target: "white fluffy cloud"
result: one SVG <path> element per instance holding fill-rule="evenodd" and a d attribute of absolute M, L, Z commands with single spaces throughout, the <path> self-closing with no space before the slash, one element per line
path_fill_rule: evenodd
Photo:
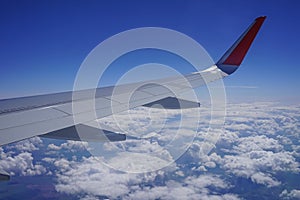
<path fill-rule="evenodd" d="M 296 189 L 289 191 L 289 192 L 285 189 L 280 195 L 281 198 L 284 199 L 300 199 L 300 190 L 296 190 Z"/>
<path fill-rule="evenodd" d="M 47 171 L 45 167 L 40 163 L 36 163 L 34 162 L 34 158 L 31 152 L 39 150 L 39 149 L 43 144 L 42 145 L 42 140 L 38 137 L 34 137 L 29 139 L 5 146 L 6 151 L 2 148 L 0 148 L 0 169 L 1 169 L 12 175 L 31 176 L 45 174 Z"/>
<path fill-rule="evenodd" d="M 256 173 L 252 175 L 251 176 L 251 180 L 256 183 L 261 184 L 267 185 L 268 187 L 272 187 L 280 185 L 280 182 L 275 180 L 269 175 L 265 174 L 267 173 L 257 172 L 259 173 Z"/>
<path fill-rule="evenodd" d="M 11 144 L 5 147 L 9 150 L 21 152 L 29 151 L 28 152 L 39 150 L 39 147 L 42 146 L 42 140 L 38 137 L 35 137 L 28 139 L 18 142 Z"/>
<path fill-rule="evenodd" d="M 54 144 L 52 144 L 52 143 L 48 145 L 48 149 L 51 150 L 57 151 L 62 150 L 62 149 L 71 151 L 84 150 L 88 148 L 88 144 L 87 142 L 77 141 L 73 141 L 69 140 L 65 142 L 58 146 Z"/>
<path fill-rule="evenodd" d="M 127 185 L 135 183 L 143 177 L 137 178 L 138 174 L 130 174 L 118 172 L 112 173 L 111 169 L 103 165 L 97 158 L 93 157 L 88 158 L 84 158 L 83 162 L 68 161 L 65 159 L 61 159 L 55 162 L 56 167 L 60 170 L 58 177 L 58 183 L 56 186 L 57 191 L 72 194 L 78 195 L 83 194 L 91 194 L 95 196 L 107 196 L 113 198 L 127 194 L 130 191 Z"/>
<path fill-rule="evenodd" d="M 292 132 L 299 123 L 296 118 L 300 116 L 299 110 L 288 107 L 284 109 L 282 107 L 278 108 L 273 103 L 259 103 L 254 105 L 249 104 L 235 105 L 229 105 L 228 116 L 226 123 L 226 131 L 221 134 L 218 142 L 214 148 L 220 153 L 214 152 L 207 154 L 204 153 L 203 148 L 208 145 L 215 145 L 205 138 L 207 126 L 201 122 L 199 135 L 185 154 L 182 162 L 168 171 L 184 179 L 180 181 L 172 180 L 167 179 L 166 172 L 161 174 L 166 181 L 162 185 L 141 187 L 141 184 L 154 181 L 157 174 L 153 173 L 150 177 L 146 178 L 139 174 L 124 174 L 98 166 L 97 170 L 90 172 L 90 168 L 94 169 L 96 165 L 92 158 L 87 158 L 82 162 L 69 161 L 64 158 L 54 164 L 60 169 L 60 173 L 57 174 L 59 182 L 56 187 L 58 191 L 74 194 L 84 194 L 102 195 L 114 198 L 122 196 L 123 198 L 150 199 L 160 198 L 169 199 L 184 197 L 188 197 L 191 199 L 237 199 L 238 196 L 231 194 L 221 194 L 215 195 L 210 192 L 212 187 L 224 189 L 232 187 L 229 183 L 217 176 L 211 175 L 189 175 L 186 173 L 200 172 L 202 173 L 208 171 L 217 167 L 225 171 L 224 173 L 248 179 L 254 183 L 268 187 L 278 187 L 283 183 L 275 177 L 277 172 L 284 172 L 299 173 L 299 164 L 296 159 L 297 152 L 284 149 L 286 144 L 293 144 L 294 141 L 290 138 L 298 135 Z M 128 148 L 132 152 L 153 152 L 163 149 L 158 140 L 155 144 L 148 141 L 142 145 L 132 141 L 128 141 Z M 126 126 L 126 119 L 121 120 L 122 126 L 129 127 L 138 134 L 147 121 L 138 121 L 143 115 L 143 109 L 133 111 L 133 117 L 137 122 Z M 183 171 L 180 167 L 185 165 L 184 161 L 198 163 L 198 167 L 191 168 L 189 172 Z M 74 173 L 74 178 L 80 177 L 79 180 L 88 183 L 86 186 L 77 187 L 78 181 L 71 178 Z M 281 135 L 287 128 L 290 135 Z M 117 157 L 114 161 L 122 163 L 121 157 Z M 105 189 L 96 190 L 95 185 Z M 111 192 L 107 188 L 115 188 Z M 157 133 L 151 135 L 157 138 Z M 188 125 L 183 129 L 189 130 Z M 159 138 L 169 139 L 168 136 Z M 107 182 L 106 188 L 102 183 Z M 160 116 L 157 111 L 154 115 Z M 297 149 L 295 144 L 292 149 Z M 101 122 L 113 126 L 107 122 Z M 63 144 L 59 148 L 67 145 Z M 108 180 L 107 176 L 112 178 Z M 141 129 L 137 128 L 141 125 Z M 282 112 L 283 110 L 289 113 Z"/>
<path fill-rule="evenodd" d="M 231 187 L 237 187 L 230 181 L 237 178 L 243 178 L 268 189 L 272 187 L 283 187 L 286 183 L 276 174 L 281 172 L 299 174 L 300 169 L 298 160 L 300 155 L 299 144 L 300 111 L 299 107 L 285 106 L 279 106 L 273 103 L 263 102 L 264 103 L 228 105 L 227 109 L 228 115 L 225 126 L 225 131 L 220 132 L 213 130 L 211 134 L 221 134 L 217 143 L 208 137 L 208 124 L 210 117 L 209 109 L 203 107 L 198 135 L 191 146 L 179 160 L 164 148 L 168 142 L 173 138 L 178 121 L 176 121 L 177 111 L 173 111 L 168 114 L 173 119 L 164 125 L 164 131 L 154 131 L 162 126 L 160 119 L 164 122 L 168 119 L 158 108 L 149 113 L 147 108 L 141 108 L 130 111 L 131 120 L 125 115 L 121 113 L 117 118 L 121 128 L 135 136 L 150 137 L 142 142 L 135 140 L 131 140 L 115 144 L 120 148 L 129 152 L 129 154 L 119 153 L 112 156 L 110 161 L 120 168 L 131 168 L 134 164 L 147 165 L 147 157 L 137 157 L 136 153 L 152 154 L 163 160 L 173 163 L 170 167 L 148 173 L 126 173 L 109 168 L 100 161 L 104 161 L 104 155 L 99 157 L 84 157 L 78 152 L 82 152 L 89 148 L 87 143 L 83 142 L 67 141 L 59 145 L 51 144 L 43 148 L 50 152 L 59 152 L 59 159 L 56 153 L 42 159 L 42 163 L 46 163 L 54 168 L 52 172 L 56 179 L 55 187 L 58 192 L 70 194 L 82 199 L 96 199 L 100 197 L 131 199 L 180 199 L 184 198 L 195 199 L 239 199 L 238 195 L 229 193 Z M 0 147 L 0 166 L 7 171 L 23 175 L 31 175 L 46 173 L 45 169 L 38 161 L 34 163 L 32 152 L 42 148 L 43 144 L 39 139 L 35 138 L 8 147 L 4 150 Z M 273 198 L 299 199 L 299 187 L 284 191 Z M 178 138 L 183 140 L 191 134 L 195 128 L 193 123 L 185 123 L 180 132 L 177 132 Z M 100 122 L 113 129 L 118 129 L 112 118 L 107 118 Z M 192 121 L 196 110 L 186 110 L 183 114 Z M 107 144 L 103 147 L 109 150 L 111 146 Z M 21 152 L 17 156 L 15 151 Z M 207 153 L 212 148 L 213 152 Z"/>
<path fill-rule="evenodd" d="M 228 109 L 228 118 L 226 122 L 226 131 L 222 134 L 217 145 L 223 147 L 219 149 L 223 152 L 222 159 L 217 162 L 221 168 L 225 169 L 228 173 L 240 177 L 249 178 L 252 182 L 265 185 L 268 187 L 273 187 L 281 185 L 280 181 L 276 180 L 276 173 L 280 171 L 296 173 L 300 173 L 299 164 L 296 159 L 297 152 L 285 149 L 285 145 L 292 145 L 294 141 L 290 138 L 297 136 L 298 132 L 299 122 L 300 110 L 293 107 L 285 107 L 277 106 L 271 103 L 258 103 L 256 104 L 247 104 L 236 106 L 230 105 Z"/>
<path fill-rule="evenodd" d="M 40 175 L 46 173 L 46 168 L 43 166 L 39 164 L 33 164 L 33 158 L 32 154 L 27 152 L 23 152 L 15 156 L 8 156 L 2 151 L 1 153 L 0 168 L 5 171 L 11 174 L 12 175 L 18 174 L 20 175 L 27 176 Z"/>
<path fill-rule="evenodd" d="M 247 178 L 251 178 L 252 181 L 256 183 L 264 184 L 268 186 L 275 186 L 279 185 L 279 182 L 275 180 L 268 174 L 268 170 L 269 171 L 274 174 L 279 171 L 288 171 L 296 173 L 299 172 L 299 164 L 293 156 L 291 152 L 284 151 L 278 152 L 267 151 L 261 150 L 254 150 L 250 146 L 248 152 L 244 148 L 239 154 L 227 155 L 224 156 L 221 161 L 221 166 L 229 173 L 239 176 Z M 237 148 L 232 151 L 236 152 Z"/>
<path fill-rule="evenodd" d="M 227 199 L 239 199 L 235 194 L 220 194 L 218 195 L 210 193 L 209 187 L 222 189 L 226 189 L 232 187 L 217 176 L 213 175 L 204 175 L 187 177 L 183 182 L 180 182 L 172 180 L 166 181 L 165 184 L 157 186 L 147 186 L 147 183 L 152 183 L 157 177 L 166 175 L 164 171 L 159 171 L 143 174 L 130 174 L 117 171 L 110 169 L 102 164 L 99 160 L 102 158 L 88 157 L 90 158 L 85 158 L 83 162 L 68 161 L 64 159 L 59 160 L 55 164 L 60 170 L 57 175 L 58 179 L 58 183 L 56 186 L 57 191 L 79 196 L 85 199 L 91 199 L 95 197 L 104 196 L 114 199 L 116 198 L 129 199 L 156 199 L 160 198 L 165 199 Z"/>
<path fill-rule="evenodd" d="M 239 199 L 237 195 L 231 194 L 211 194 L 209 189 L 206 187 L 214 187 L 219 188 L 219 186 L 224 187 L 225 183 L 221 180 L 214 176 L 205 175 L 195 178 L 197 180 L 192 180 L 192 177 L 182 183 L 171 181 L 167 182 L 165 186 L 149 187 L 141 188 L 137 188 L 128 195 L 123 198 L 126 199 L 166 199 L 170 200 L 175 199 L 190 199 L 194 200 L 203 199 L 230 200 L 234 200 Z M 201 180 L 201 184 L 197 185 Z M 203 182 L 208 181 L 204 185 Z"/>

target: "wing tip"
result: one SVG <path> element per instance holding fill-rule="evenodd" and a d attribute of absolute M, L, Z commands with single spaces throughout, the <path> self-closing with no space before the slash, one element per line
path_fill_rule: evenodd
<path fill-rule="evenodd" d="M 230 74 L 231 74 L 239 67 L 242 62 L 255 38 L 261 27 L 263 23 L 266 18 L 266 16 L 261 16 L 256 18 L 252 24 L 247 29 L 238 39 L 226 52 L 222 57 L 217 63 L 218 68 L 229 75 Z"/>
<path fill-rule="evenodd" d="M 254 20 L 264 20 L 268 17 L 267 16 L 263 15 L 258 17 Z"/>

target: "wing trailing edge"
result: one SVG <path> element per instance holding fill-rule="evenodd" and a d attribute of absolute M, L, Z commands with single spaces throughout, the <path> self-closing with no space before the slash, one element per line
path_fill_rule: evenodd
<path fill-rule="evenodd" d="M 169 97 L 162 99 L 146 104 L 142 105 L 145 107 L 157 108 L 172 109 L 181 109 L 196 108 L 200 107 L 200 103 L 198 102 L 191 101 L 189 100 L 181 99 L 174 97 Z M 160 106 L 155 106 L 155 105 L 159 105 Z"/>
<path fill-rule="evenodd" d="M 56 139 L 72 140 L 77 141 L 84 141 L 103 142 L 108 141 L 113 142 L 120 141 L 124 141 L 126 140 L 126 136 L 125 134 L 121 134 L 106 130 L 102 129 L 95 128 L 84 124 L 79 124 L 72 126 L 62 129 L 50 132 L 46 134 L 39 136 L 42 137 Z M 78 133 L 78 131 L 85 134 L 83 135 Z"/>
<path fill-rule="evenodd" d="M 10 175 L 5 171 L 1 169 L 0 170 L 0 181 L 6 181 L 10 180 Z"/>

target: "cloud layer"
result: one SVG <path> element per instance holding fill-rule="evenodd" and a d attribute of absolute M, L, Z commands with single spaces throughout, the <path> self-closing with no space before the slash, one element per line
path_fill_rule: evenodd
<path fill-rule="evenodd" d="M 56 192 L 72 195 L 77 198 L 88 199 L 110 198 L 135 199 L 228 199 L 253 198 L 257 197 L 291 199 L 299 198 L 299 188 L 288 177 L 299 177 L 300 147 L 299 149 L 300 107 L 294 106 L 283 106 L 268 102 L 261 102 L 253 104 L 237 104 L 228 105 L 226 123 L 223 131 L 217 130 L 212 130 L 213 136 L 219 136 L 217 143 L 208 136 L 210 113 L 209 108 L 201 107 L 201 118 L 195 139 L 193 133 L 194 128 L 193 118 L 198 110 L 191 109 L 184 111 L 183 115 L 189 117 L 188 123 L 184 123 L 177 135 L 177 139 L 183 140 L 188 136 L 193 135 L 194 140 L 184 151 L 183 156 L 177 157 L 166 148 L 174 136 L 174 127 L 178 126 L 178 112 L 163 113 L 158 109 L 152 111 L 149 119 L 149 109 L 141 108 L 130 111 L 131 120 L 127 120 L 128 115 L 120 113 L 117 117 L 119 124 L 114 124 L 112 118 L 107 118 L 100 121 L 104 125 L 113 129 L 120 129 L 136 137 L 140 134 L 146 139 L 139 140 L 131 139 L 125 142 L 110 144 L 102 144 L 102 148 L 108 152 L 113 148 L 121 150 L 112 155 L 107 159 L 105 155 L 92 156 L 87 149 L 92 148 L 85 142 L 64 141 L 60 142 L 47 139 L 42 140 L 35 138 L 1 148 L 0 153 L 1 157 L 0 168 L 20 176 L 30 176 L 44 174 L 53 175 Z M 159 165 L 160 160 L 153 160 L 154 156 L 168 163 L 165 168 L 144 173 L 126 173 L 120 169 L 134 169 L 148 167 L 153 163 Z M 245 192 L 249 188 L 260 188 L 264 193 L 252 194 Z M 36 158 L 37 152 L 43 152 L 45 156 Z M 160 120 L 168 122 L 162 125 Z M 243 193 L 240 187 L 246 188 Z M 181 149 L 180 144 L 176 148 Z"/>

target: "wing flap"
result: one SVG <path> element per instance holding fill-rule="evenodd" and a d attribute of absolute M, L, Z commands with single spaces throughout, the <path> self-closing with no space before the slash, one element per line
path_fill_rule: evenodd
<path fill-rule="evenodd" d="M 66 128 L 51 132 L 47 133 L 48 134 L 41 135 L 41 137 L 57 139 L 73 140 L 78 141 L 91 141 L 95 142 L 114 141 L 122 141 L 126 140 L 126 136 L 125 134 L 121 134 L 106 130 L 102 129 L 95 128 L 87 125 L 82 124 L 79 124 L 72 126 Z M 81 134 L 78 133 L 79 130 Z"/>
<path fill-rule="evenodd" d="M 200 103 L 198 102 L 191 101 L 177 98 L 173 97 L 169 97 L 156 101 L 144 105 L 142 106 L 156 108 L 173 109 L 180 109 L 195 108 L 200 107 Z M 156 106 L 157 105 L 159 106 Z"/>
<path fill-rule="evenodd" d="M 10 180 L 10 175 L 6 172 L 4 170 L 0 169 L 0 181 L 6 181 Z"/>

